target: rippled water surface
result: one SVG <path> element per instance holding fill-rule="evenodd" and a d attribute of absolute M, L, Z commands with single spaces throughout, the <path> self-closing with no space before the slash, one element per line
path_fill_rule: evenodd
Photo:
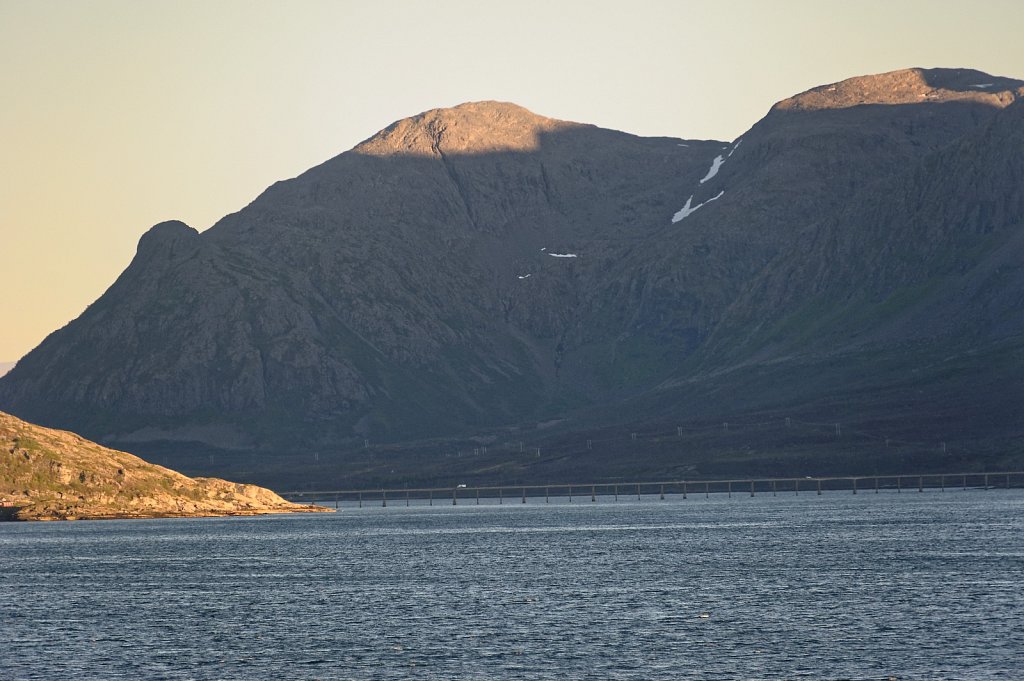
<path fill-rule="evenodd" d="M 1021 679 L 1024 671 L 1024 491 L 948 491 L 919 493 L 770 495 L 608 502 L 531 500 L 529 504 L 343 508 L 340 513 L 253 518 L 0 524 L 0 679 L 579 679 L 780 678 Z"/>

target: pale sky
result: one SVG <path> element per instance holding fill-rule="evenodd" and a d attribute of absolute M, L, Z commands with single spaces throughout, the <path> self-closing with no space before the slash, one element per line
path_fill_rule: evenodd
<path fill-rule="evenodd" d="M 343 152 L 394 121 L 433 108 L 486 99 L 513 101 L 539 114 L 647 135 L 732 140 L 754 124 L 776 101 L 809 88 L 854 76 L 910 67 L 967 67 L 1024 79 L 1024 2 L 1017 0 L 700 1 L 541 1 L 257 0 L 0 0 L 0 321 L 0 361 L 18 359 L 100 296 L 132 259 L 139 236 L 158 221 L 180 219 L 201 231 L 253 200 L 265 187 Z"/>

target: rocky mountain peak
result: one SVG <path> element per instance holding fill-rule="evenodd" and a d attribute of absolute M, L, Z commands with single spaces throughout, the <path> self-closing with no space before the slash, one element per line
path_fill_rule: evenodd
<path fill-rule="evenodd" d="M 583 125 L 539 116 L 516 104 L 493 101 L 465 103 L 451 108 L 434 109 L 396 122 L 354 148 L 355 153 L 378 156 L 405 154 L 429 156 L 435 154 L 479 154 L 500 151 L 532 151 L 538 148 L 543 134 Z"/>
<path fill-rule="evenodd" d="M 814 88 L 777 103 L 772 110 L 791 111 L 810 111 L 828 109 L 842 109 L 862 105 L 878 104 L 889 105 L 962 101 L 978 103 L 1003 109 L 1024 95 L 1024 81 L 990 75 L 978 70 L 937 68 L 933 69 L 912 68 L 879 74 L 857 77 Z"/>
<path fill-rule="evenodd" d="M 151 267 L 161 262 L 170 262 L 193 253 L 199 246 L 200 241 L 198 231 L 177 219 L 156 224 L 144 233 L 140 238 L 133 263 L 147 267 Z"/>
<path fill-rule="evenodd" d="M 140 239 L 137 250 L 139 256 L 153 251 L 163 250 L 176 244 L 187 243 L 198 235 L 198 231 L 184 223 L 176 220 L 172 220 L 159 223 L 150 228 Z"/>

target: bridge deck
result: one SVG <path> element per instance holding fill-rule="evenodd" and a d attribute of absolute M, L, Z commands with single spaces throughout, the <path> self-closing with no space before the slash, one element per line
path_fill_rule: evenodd
<path fill-rule="evenodd" d="M 501 503 L 518 499 L 523 503 L 532 498 L 569 497 L 590 497 L 593 502 L 599 497 L 607 497 L 657 495 L 662 500 L 667 495 L 687 496 L 691 494 L 749 493 L 751 497 L 759 493 L 792 493 L 849 490 L 853 493 L 886 490 L 941 489 L 961 487 L 982 489 L 1024 487 L 1024 471 L 1001 471 L 985 473 L 922 473 L 891 475 L 834 476 L 818 477 L 742 478 L 707 480 L 686 480 L 584 483 L 565 483 L 534 485 L 509 484 L 505 485 L 428 487 L 289 491 L 279 494 L 287 500 L 304 502 L 334 502 L 337 507 L 342 501 L 378 502 L 386 506 L 388 500 L 397 501 L 426 500 L 431 503 L 450 499 L 453 504 L 463 501 L 496 500 Z"/>

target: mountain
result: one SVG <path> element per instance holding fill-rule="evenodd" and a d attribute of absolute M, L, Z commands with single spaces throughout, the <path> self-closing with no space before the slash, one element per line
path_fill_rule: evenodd
<path fill-rule="evenodd" d="M 964 69 L 911 69 L 824 85 L 780 102 L 744 135 L 731 142 L 648 138 L 540 117 L 512 104 L 484 102 L 431 111 L 393 124 L 357 147 L 269 190 L 201 235 L 178 221 L 157 225 L 142 237 L 132 265 L 81 317 L 45 340 L 0 381 L 0 405 L 19 415 L 204 470 L 209 455 L 246 479 L 369 484 L 468 478 L 535 481 L 592 476 L 886 470 L 896 467 L 993 466 L 1023 461 L 1019 409 L 1024 393 L 1021 301 L 1024 297 L 1024 82 Z M 793 422 L 827 425 L 828 438 L 784 429 L 754 432 L 752 424 Z M 677 438 L 629 437 L 622 446 L 599 445 L 636 432 L 676 434 Z M 906 443 L 898 457 L 877 447 L 882 440 Z M 524 460 L 525 444 L 541 449 L 540 461 Z"/>
<path fill-rule="evenodd" d="M 133 455 L 104 448 L 72 433 L 42 428 L 0 412 L 0 519 L 36 520 L 211 516 L 323 511 L 328 509 L 289 503 L 267 489 L 209 478 L 192 479 L 168 469 L 147 463 Z"/>
<path fill-rule="evenodd" d="M 17 362 L 0 362 L 0 378 L 12 369 Z"/>

